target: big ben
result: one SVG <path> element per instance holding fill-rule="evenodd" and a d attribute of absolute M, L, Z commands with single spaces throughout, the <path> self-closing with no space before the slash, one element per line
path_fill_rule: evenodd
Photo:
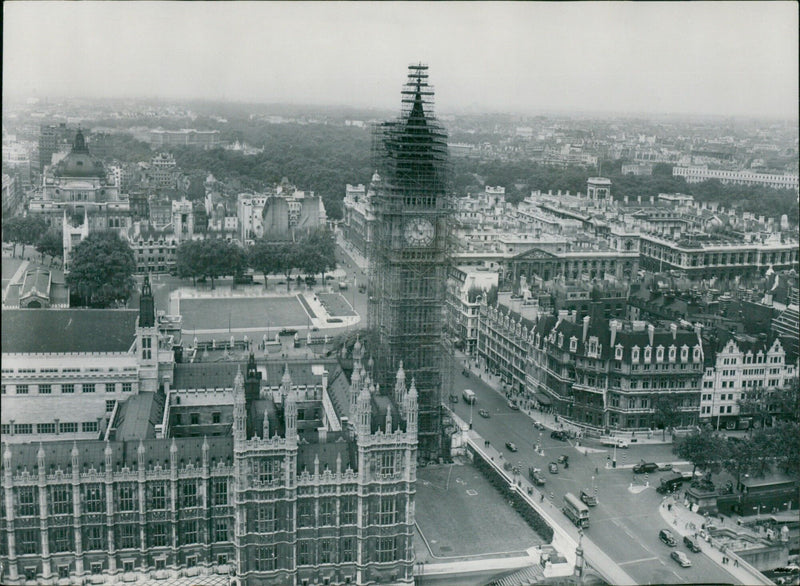
<path fill-rule="evenodd" d="M 442 455 L 442 388 L 448 383 L 450 362 L 444 326 L 445 283 L 449 261 L 449 221 L 452 207 L 446 132 L 433 116 L 433 89 L 428 83 L 428 66 L 419 64 L 409 66 L 408 80 L 402 91 L 402 111 L 399 118 L 376 126 L 373 139 L 374 162 L 381 179 L 372 202 L 375 215 L 373 244 L 370 251 L 369 310 L 369 328 L 379 336 L 380 348 L 374 358 L 374 379 L 388 392 L 401 362 L 408 381 L 414 380 L 419 394 L 419 458 L 425 460 L 434 460 Z"/>

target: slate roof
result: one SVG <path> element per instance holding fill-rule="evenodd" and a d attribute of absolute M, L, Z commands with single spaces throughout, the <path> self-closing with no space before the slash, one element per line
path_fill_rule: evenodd
<path fill-rule="evenodd" d="M 13 309 L 3 309 L 2 314 L 1 344 L 3 353 L 39 353 L 128 352 L 135 339 L 135 330 L 139 311 L 120 309 L 103 310 L 95 309 L 41 309 L 35 310 Z"/>
<path fill-rule="evenodd" d="M 65 472 L 71 468 L 71 453 L 74 442 L 64 441 L 15 444 L 9 446 L 12 456 L 11 467 L 15 470 L 26 469 L 33 474 L 37 463 L 37 453 L 41 445 L 45 453 L 45 465 L 48 469 L 61 467 Z M 79 451 L 79 463 L 83 472 L 93 467 L 99 471 L 104 469 L 106 442 L 99 440 L 82 440 L 74 443 Z M 139 439 L 129 441 L 112 441 L 107 443 L 112 449 L 112 462 L 115 469 L 127 466 L 132 469 L 136 468 L 138 460 L 137 450 L 139 445 Z M 169 469 L 171 439 L 147 439 L 142 442 L 145 448 L 145 467 L 151 468 L 158 464 L 165 468 Z M 197 466 L 202 465 L 202 445 L 205 438 L 199 437 L 175 438 L 177 450 L 179 466 L 191 463 Z M 229 436 L 207 437 L 209 448 L 209 460 L 211 464 L 222 461 L 232 465 L 233 458 L 233 438 Z"/>
<path fill-rule="evenodd" d="M 356 443 L 348 441 L 342 432 L 328 432 L 326 442 L 322 443 L 301 443 L 298 448 L 297 463 L 297 470 L 299 474 L 306 470 L 313 475 L 315 458 L 319 457 L 319 470 L 321 474 L 327 469 L 334 473 L 336 472 L 336 459 L 338 454 L 341 458 L 341 472 L 347 471 L 348 467 L 357 471 Z"/>
<path fill-rule="evenodd" d="M 155 424 L 161 424 L 164 410 L 164 397 L 153 392 L 142 392 L 130 397 L 119 405 L 115 423 L 117 427 L 115 439 L 120 440 L 150 439 L 155 437 Z"/>
<path fill-rule="evenodd" d="M 216 362 L 182 363 L 175 365 L 173 389 L 219 388 L 232 388 L 234 379 L 238 370 L 245 374 L 247 370 L 247 361 L 221 361 Z M 272 387 L 279 386 L 287 364 L 293 386 L 301 385 L 312 386 L 321 383 L 321 376 L 312 373 L 312 366 L 321 365 L 329 372 L 329 381 L 335 369 L 338 370 L 338 365 L 335 359 L 306 359 L 300 360 L 294 359 L 256 360 L 257 367 L 261 370 L 266 366 L 267 376 L 262 384 Z"/>

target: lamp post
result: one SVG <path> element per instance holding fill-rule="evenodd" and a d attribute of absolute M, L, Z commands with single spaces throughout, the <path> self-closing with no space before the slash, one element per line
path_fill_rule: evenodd
<path fill-rule="evenodd" d="M 473 426 L 473 407 L 474 401 L 470 401 L 470 410 L 469 429 L 471 430 Z"/>

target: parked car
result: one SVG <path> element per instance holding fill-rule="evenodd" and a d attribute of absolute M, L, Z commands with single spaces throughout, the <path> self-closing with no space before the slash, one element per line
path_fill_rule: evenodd
<path fill-rule="evenodd" d="M 490 416 L 490 414 L 488 410 L 484 409 L 480 409 L 479 412 L 480 416 L 484 417 L 485 418 L 489 418 Z"/>
<path fill-rule="evenodd" d="M 668 471 L 672 470 L 672 464 L 670 463 L 662 463 L 664 464 L 659 464 L 658 469 L 660 471 Z"/>
<path fill-rule="evenodd" d="M 700 548 L 691 537 L 685 536 L 683 540 L 684 545 L 691 551 L 698 554 L 701 550 Z"/>
<path fill-rule="evenodd" d="M 541 486 L 545 485 L 546 481 L 545 477 L 541 474 L 541 470 L 537 468 L 529 468 L 529 475 L 532 482 L 537 486 Z"/>
<path fill-rule="evenodd" d="M 516 452 L 518 450 L 517 449 L 516 445 L 512 442 L 506 442 L 506 444 L 505 445 L 508 450 L 512 452 Z"/>
<path fill-rule="evenodd" d="M 545 427 L 541 422 L 534 420 L 533 423 L 535 429 L 543 430 L 546 428 Z"/>
<path fill-rule="evenodd" d="M 463 369 L 462 371 L 462 375 L 466 378 L 468 378 L 470 377 L 470 373 L 467 369 Z"/>
<path fill-rule="evenodd" d="M 643 461 L 633 467 L 633 472 L 637 474 L 650 473 L 654 472 L 658 470 L 658 464 L 651 462 L 647 463 Z"/>
<path fill-rule="evenodd" d="M 568 436 L 566 432 L 557 430 L 551 433 L 551 437 L 552 439 L 556 439 L 562 441 L 567 441 Z"/>
<path fill-rule="evenodd" d="M 517 410 L 519 409 L 518 405 L 511 401 L 508 401 L 508 407 L 513 410 Z"/>
<path fill-rule="evenodd" d="M 690 567 L 692 564 L 686 555 L 681 551 L 672 551 L 671 554 L 671 558 L 681 565 L 683 567 Z"/>
<path fill-rule="evenodd" d="M 672 534 L 669 530 L 663 529 L 659 532 L 659 538 L 662 542 L 671 547 L 677 546 L 677 542 Z"/>
<path fill-rule="evenodd" d="M 550 462 L 548 466 L 549 472 L 552 474 L 558 474 L 558 467 L 557 463 L 553 462 Z"/>

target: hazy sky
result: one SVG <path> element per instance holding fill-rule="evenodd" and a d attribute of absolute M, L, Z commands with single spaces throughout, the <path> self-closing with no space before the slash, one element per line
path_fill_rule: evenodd
<path fill-rule="evenodd" d="M 48 96 L 201 98 L 399 108 L 399 94 L 409 63 L 419 61 L 429 64 L 439 112 L 580 110 L 620 112 L 695 113 L 796 117 L 798 104 L 798 6 L 795 2 L 591 3 L 456 3 L 239 2 L 235 3 L 166 2 L 47 2 L 13 1 L 4 3 L 3 92 L 14 97 Z"/>

